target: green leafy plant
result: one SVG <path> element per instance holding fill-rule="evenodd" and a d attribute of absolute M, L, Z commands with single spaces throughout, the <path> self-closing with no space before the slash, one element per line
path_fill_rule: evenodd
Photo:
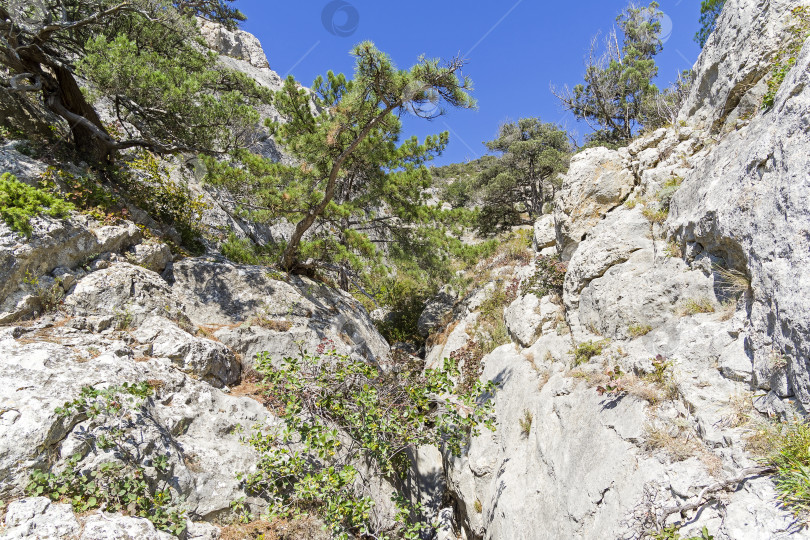
<path fill-rule="evenodd" d="M 159 529 L 179 536 L 187 528 L 184 513 L 173 498 L 168 482 L 170 478 L 168 457 L 156 455 L 149 464 L 164 481 L 156 481 L 149 478 L 139 456 L 128 443 L 129 431 L 132 424 L 132 416 L 139 414 L 145 399 L 152 395 L 154 389 L 146 382 L 99 389 L 92 387 L 83 387 L 78 397 L 55 410 L 58 416 L 68 419 L 92 419 L 96 428 L 88 432 L 88 440 L 95 450 L 108 453 L 113 459 L 103 462 L 91 470 L 81 470 L 82 454 L 75 454 L 70 457 L 61 472 L 33 471 L 27 489 L 28 495 L 47 496 L 53 500 L 70 502 L 77 513 L 99 508 L 106 511 L 123 513 L 147 518 Z"/>
<path fill-rule="evenodd" d="M 777 93 L 788 73 L 792 69 L 796 62 L 805 40 L 810 34 L 810 9 L 806 6 L 800 6 L 793 9 L 791 13 L 794 19 L 794 24 L 788 28 L 788 42 L 787 47 L 777 53 L 771 72 L 771 76 L 767 83 L 769 89 L 763 98 L 762 104 L 763 108 L 768 109 L 773 107 Z"/>
<path fill-rule="evenodd" d="M 599 395 L 607 395 L 613 397 L 620 396 L 627 393 L 622 380 L 625 374 L 618 365 L 605 373 L 608 377 L 608 382 L 603 385 L 597 386 L 596 390 Z"/>
<path fill-rule="evenodd" d="M 260 458 L 255 472 L 241 474 L 250 493 L 269 500 L 271 517 L 286 517 L 301 513 L 316 513 L 327 523 L 335 536 L 345 538 L 350 534 L 372 534 L 370 517 L 375 505 L 357 478 L 359 473 L 353 464 L 362 458 L 370 462 L 381 474 L 402 477 L 409 467 L 408 451 L 423 444 L 436 444 L 457 455 L 469 436 L 477 435 L 482 427 L 493 429 L 492 404 L 488 397 L 495 391 L 492 383 L 480 383 L 468 392 L 457 393 L 452 379 L 460 374 L 454 362 L 448 359 L 441 370 L 424 370 L 406 355 L 396 355 L 379 365 L 328 351 L 331 343 L 323 342 L 313 356 L 302 351 L 301 356 L 274 363 L 266 353 L 258 356 L 256 369 L 261 376 L 265 395 L 278 416 L 284 420 L 284 427 L 256 426 L 248 442 L 259 452 Z M 401 518 L 412 515 L 412 509 L 398 499 Z M 435 407 L 437 398 L 441 400 L 441 407 Z"/>
<path fill-rule="evenodd" d="M 11 229 L 29 236 L 32 232 L 30 221 L 33 217 L 44 215 L 59 218 L 64 218 L 68 216 L 70 211 L 74 209 L 73 205 L 45 191 L 32 187 L 17 180 L 15 176 L 5 173 L 0 176 L 0 216 Z"/>
<path fill-rule="evenodd" d="M 119 179 L 134 202 L 149 213 L 153 218 L 175 228 L 180 235 L 184 245 L 194 251 L 200 251 L 202 247 L 199 238 L 203 235 L 202 215 L 209 206 L 205 201 L 203 195 L 194 195 L 186 184 L 172 179 L 168 171 L 158 160 L 155 154 L 142 149 L 135 158 L 128 162 L 127 169 L 123 169 L 119 175 Z"/>
<path fill-rule="evenodd" d="M 535 260 L 536 269 L 534 274 L 525 280 L 521 286 L 521 295 L 533 294 L 539 298 L 554 293 L 561 295 L 567 270 L 567 263 L 563 262 L 556 258 L 540 255 L 538 255 Z"/>
<path fill-rule="evenodd" d="M 653 540 L 714 540 L 714 536 L 710 534 L 707 527 L 702 528 L 700 536 L 692 536 L 684 539 L 680 534 L 680 526 L 676 525 L 671 525 L 665 527 L 659 531 L 654 532 L 649 536 Z"/>
<path fill-rule="evenodd" d="M 609 342 L 608 340 L 604 340 L 596 342 L 590 341 L 581 343 L 571 352 L 575 355 L 574 364 L 576 366 L 589 362 L 594 357 L 600 355 Z"/>

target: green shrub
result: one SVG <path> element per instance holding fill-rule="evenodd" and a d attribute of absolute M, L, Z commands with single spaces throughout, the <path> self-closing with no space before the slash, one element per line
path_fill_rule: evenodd
<path fill-rule="evenodd" d="M 787 47 L 777 53 L 771 72 L 771 76 L 767 83 L 768 91 L 763 98 L 762 107 L 767 109 L 773 107 L 777 93 L 787 75 L 796 62 L 805 40 L 810 34 L 810 8 L 803 6 L 798 6 L 791 11 L 794 18 L 795 24 L 788 29 L 789 37 Z"/>
<path fill-rule="evenodd" d="M 41 215 L 47 215 L 52 217 L 63 218 L 67 217 L 70 211 L 74 209 L 73 205 L 51 194 L 18 181 L 15 176 L 5 173 L 0 176 L 0 215 L 8 226 L 13 230 L 30 236 L 32 229 L 29 221 L 34 217 Z"/>
<path fill-rule="evenodd" d="M 120 204 L 118 197 L 104 187 L 93 175 L 74 175 L 66 171 L 50 166 L 43 175 L 41 185 L 52 190 L 59 188 L 65 194 L 65 198 L 77 207 L 84 210 L 97 209 L 106 212 L 116 209 Z"/>
<path fill-rule="evenodd" d="M 175 228 L 181 237 L 183 244 L 193 252 L 201 252 L 203 248 L 200 238 L 204 231 L 202 220 L 204 211 L 209 207 L 203 200 L 203 195 L 194 196 L 188 186 L 181 182 L 174 181 L 170 178 L 169 173 L 158 161 L 156 156 L 143 150 L 138 157 L 129 162 L 129 171 L 122 174 L 120 179 L 133 202 L 146 211 L 156 220 Z"/>
<path fill-rule="evenodd" d="M 171 476 L 167 456 L 159 455 L 150 460 L 150 465 L 165 480 L 156 482 L 148 478 L 141 462 L 144 456 L 136 455 L 128 441 L 133 416 L 142 415 L 142 402 L 153 393 L 149 383 L 125 384 L 103 390 L 90 387 L 83 387 L 79 397 L 56 409 L 57 416 L 65 418 L 65 425 L 87 418 L 94 421 L 94 426 L 102 429 L 86 431 L 87 441 L 95 452 L 109 452 L 118 459 L 104 462 L 91 471 L 81 470 L 79 465 L 82 457 L 79 453 L 70 457 L 63 471 L 56 473 L 44 471 L 33 471 L 26 492 L 32 496 L 46 496 L 55 501 L 70 502 L 76 512 L 84 512 L 98 508 L 108 512 L 121 512 L 149 519 L 157 528 L 175 535 L 181 535 L 187 526 L 184 514 L 173 499 L 169 486 Z"/>
<path fill-rule="evenodd" d="M 540 298 L 549 294 L 555 293 L 561 295 L 567 270 L 567 263 L 561 262 L 557 258 L 538 255 L 536 258 L 536 271 L 531 277 L 525 280 L 521 287 L 521 295 L 533 294 Z"/>
<path fill-rule="evenodd" d="M 609 343 L 608 339 L 596 342 L 592 341 L 585 342 L 580 344 L 572 351 L 575 357 L 574 364 L 576 366 L 589 362 L 592 358 L 601 354 L 605 346 Z"/>
<path fill-rule="evenodd" d="M 773 450 L 768 460 L 776 469 L 774 481 L 781 501 L 786 506 L 797 514 L 807 514 L 810 510 L 810 424 L 803 422 L 780 424 L 772 441 Z"/>
<path fill-rule="evenodd" d="M 256 370 L 261 375 L 264 394 L 285 424 L 284 428 L 257 425 L 249 441 L 260 455 L 256 471 L 240 475 L 251 494 L 265 498 L 270 504 L 270 517 L 288 517 L 307 512 L 321 516 L 337 538 L 377 536 L 369 519 L 374 504 L 352 464 L 363 458 L 371 462 L 385 475 L 403 479 L 410 466 L 408 451 L 424 444 L 438 445 L 457 455 L 470 436 L 478 434 L 482 426 L 493 429 L 492 402 L 484 397 L 494 393 L 494 385 L 480 383 L 468 392 L 458 394 L 451 379 L 459 374 L 454 362 L 447 360 L 443 369 L 422 371 L 422 365 L 406 355 L 396 356 L 378 365 L 325 350 L 331 343 L 323 342 L 316 351 L 317 356 L 304 353 L 298 358 L 287 358 L 275 364 L 265 352 L 258 356 Z M 407 538 L 418 538 L 419 531 L 430 529 L 429 525 L 421 523 L 406 525 L 413 509 L 398 496 L 396 502 L 405 531 L 400 533 Z M 444 406 L 436 410 L 434 405 L 435 396 L 443 396 Z"/>

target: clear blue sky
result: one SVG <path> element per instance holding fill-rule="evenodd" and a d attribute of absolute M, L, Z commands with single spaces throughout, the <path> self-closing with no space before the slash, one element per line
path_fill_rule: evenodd
<path fill-rule="evenodd" d="M 353 58 L 347 53 L 355 43 L 368 39 L 389 54 L 400 68 L 410 67 L 422 53 L 430 57 L 451 57 L 460 53 L 470 60 L 464 71 L 473 79 L 478 107 L 476 111 L 454 111 L 432 122 L 410 117 L 405 123 L 406 135 L 420 136 L 450 130 L 450 143 L 444 155 L 434 162 L 439 165 L 478 157 L 486 152 L 482 142 L 493 138 L 499 124 L 505 120 L 537 115 L 546 121 L 560 123 L 582 135 L 589 131 L 586 125 L 565 114 L 549 90 L 549 85 L 575 84 L 582 81 L 583 63 L 592 35 L 610 30 L 618 14 L 626 5 L 626 0 L 588 0 L 566 1 L 527 0 L 485 1 L 438 0 L 428 1 L 343 0 L 341 5 L 325 0 L 271 1 L 265 0 L 237 0 L 235 5 L 249 17 L 243 28 L 260 38 L 271 66 L 279 75 L 293 74 L 303 85 L 310 86 L 315 77 L 330 69 L 349 75 L 353 69 Z M 664 31 L 671 31 L 658 58 L 660 88 L 675 79 L 678 72 L 692 67 L 700 51 L 692 39 L 698 28 L 700 0 L 659 0 L 660 7 L 666 15 Z M 334 13 L 323 15 L 328 5 Z"/>

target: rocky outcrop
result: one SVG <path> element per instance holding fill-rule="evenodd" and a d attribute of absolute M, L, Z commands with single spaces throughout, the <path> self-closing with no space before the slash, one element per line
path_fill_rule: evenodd
<path fill-rule="evenodd" d="M 568 260 L 589 231 L 611 210 L 622 203 L 632 190 L 635 183 L 634 175 L 624 167 L 619 153 L 603 148 L 593 148 L 580 153 L 572 158 L 568 173 L 565 177 L 555 207 L 556 234 L 558 247 L 561 251 L 563 260 Z"/>
<path fill-rule="evenodd" d="M 267 58 L 258 39 L 250 33 L 240 30 L 229 30 L 220 24 L 213 22 L 200 20 L 200 29 L 203 37 L 209 47 L 220 54 L 242 60 L 257 68 L 270 68 Z"/>
<path fill-rule="evenodd" d="M 770 73 L 775 52 L 783 45 L 787 36 L 786 27 L 791 24 L 790 9 L 799 5 L 807 5 L 806 0 L 728 0 L 725 4 L 716 26 L 718 30 L 712 33 L 693 69 L 696 78 L 689 95 L 680 112 L 679 119 L 697 127 L 715 132 L 725 131 L 736 127 L 737 121 L 756 114 L 760 100 L 767 90 L 763 82 Z"/>
<path fill-rule="evenodd" d="M 697 536 L 704 525 L 714 538 L 808 538 L 808 533 L 778 504 L 772 479 L 754 476 L 698 511 L 661 518 L 662 508 L 692 502 L 703 488 L 758 463 L 747 444 L 746 422 L 762 413 L 785 419 L 810 406 L 808 296 L 802 272 L 809 263 L 807 193 L 810 47 L 808 43 L 779 90 L 774 108 L 762 112 L 760 101 L 773 54 L 780 45 L 789 9 L 803 2 L 730 0 L 696 67 L 696 81 L 678 125 L 646 134 L 621 150 L 590 149 L 575 156 L 555 203 L 556 251 L 568 264 L 562 298 L 567 328 L 540 322 L 540 299 L 519 296 L 504 312 L 512 342 L 482 357 L 483 379 L 499 382 L 495 396 L 496 430 L 474 438 L 461 457 L 445 456 L 448 487 L 460 533 L 465 538 L 643 538 L 659 521 L 676 526 L 681 537 Z M 458 351 L 470 342 L 464 330 L 475 317 L 475 308 L 455 319 L 445 347 Z M 543 250 L 549 221 L 544 216 L 535 226 L 535 248 Z"/>
<path fill-rule="evenodd" d="M 668 227 L 682 244 L 688 260 L 707 258 L 736 272 L 744 282 L 750 282 L 750 315 L 751 331 L 746 350 L 754 359 L 756 388 L 769 390 L 774 373 L 772 358 L 786 357 L 790 391 L 779 390 L 780 397 L 795 394 L 806 407 L 810 405 L 810 315 L 805 299 L 810 295 L 810 284 L 804 276 L 810 259 L 808 201 L 810 190 L 808 151 L 810 147 L 807 119 L 810 114 L 810 45 L 806 44 L 796 64 L 782 85 L 772 109 L 752 119 L 750 124 L 722 140 L 706 159 L 685 179 L 681 188 L 673 199 Z"/>

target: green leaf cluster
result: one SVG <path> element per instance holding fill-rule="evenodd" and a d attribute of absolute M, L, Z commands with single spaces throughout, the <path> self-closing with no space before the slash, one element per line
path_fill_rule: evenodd
<path fill-rule="evenodd" d="M 70 502 L 76 512 L 84 512 L 98 508 L 110 512 L 120 512 L 149 519 L 157 528 L 175 535 L 181 535 L 187 526 L 184 512 L 173 497 L 168 482 L 170 476 L 168 456 L 156 454 L 149 464 L 164 481 L 158 482 L 148 476 L 139 456 L 132 452 L 128 441 L 131 416 L 139 413 L 143 403 L 153 392 L 152 387 L 146 382 L 101 388 L 83 387 L 78 397 L 56 409 L 57 415 L 73 421 L 93 419 L 95 428 L 88 432 L 87 440 L 95 451 L 108 452 L 118 458 L 102 463 L 89 471 L 81 468 L 82 454 L 75 454 L 69 458 L 63 470 L 57 473 L 38 470 L 32 472 L 26 491 L 30 496 L 46 496 L 53 500 Z"/>
<path fill-rule="evenodd" d="M 373 534 L 371 519 L 374 504 L 353 466 L 362 460 L 372 464 L 373 469 L 387 476 L 402 477 L 410 465 L 409 452 L 424 444 L 438 445 L 458 454 L 469 436 L 478 434 L 482 427 L 493 429 L 492 404 L 488 398 L 494 391 L 494 385 L 479 383 L 466 392 L 456 394 L 453 379 L 460 374 L 454 362 L 448 359 L 442 369 L 421 371 L 422 366 L 406 355 L 395 356 L 380 365 L 327 351 L 328 343 L 321 343 L 315 356 L 304 352 L 298 357 L 275 362 L 265 353 L 258 356 L 257 369 L 263 379 L 264 393 L 284 421 L 284 427 L 256 426 L 249 442 L 261 455 L 257 470 L 243 475 L 249 491 L 271 501 L 271 515 L 291 516 L 301 513 L 313 513 L 323 518 L 336 536 Z M 411 508 L 400 506 L 402 520 L 411 514 Z"/>
<path fill-rule="evenodd" d="M 702 47 L 704 47 L 709 37 L 715 28 L 717 20 L 721 13 L 726 0 L 702 0 L 700 10 L 700 28 L 696 34 L 694 40 Z"/>
<path fill-rule="evenodd" d="M 30 221 L 33 217 L 44 215 L 59 218 L 66 218 L 74 208 L 72 204 L 43 190 L 30 186 L 17 180 L 15 176 L 4 172 L 0 177 L 0 216 L 11 229 L 29 236 L 32 232 Z"/>

